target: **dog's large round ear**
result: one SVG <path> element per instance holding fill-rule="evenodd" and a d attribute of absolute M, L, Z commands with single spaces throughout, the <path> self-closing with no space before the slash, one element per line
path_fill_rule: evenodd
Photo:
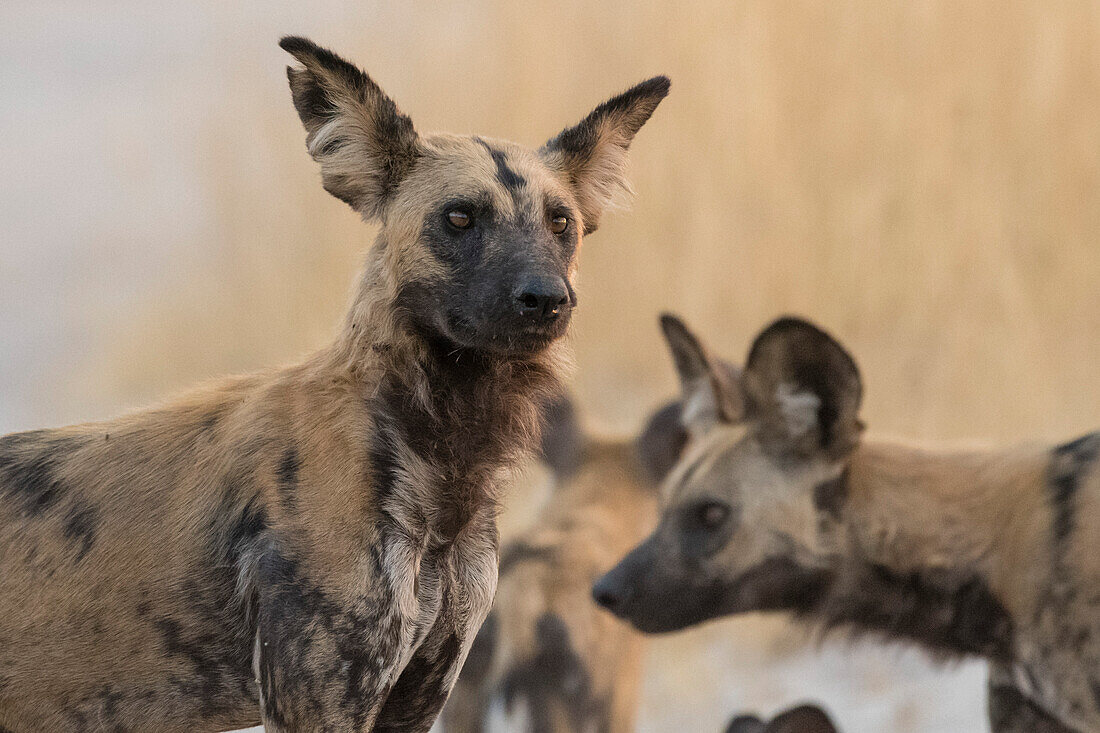
<path fill-rule="evenodd" d="M 778 320 L 763 331 L 752 345 L 741 380 L 748 417 L 755 421 L 760 439 L 765 448 L 774 453 L 805 458 L 820 454 L 832 460 L 842 458 L 856 446 L 863 427 L 858 417 L 862 393 L 861 379 L 854 360 L 836 340 L 810 322 L 789 317 Z"/>
<path fill-rule="evenodd" d="M 788 710 L 776 716 L 764 729 L 764 733 L 837 733 L 837 729 L 826 712 L 816 705 L 804 704 Z"/>
<path fill-rule="evenodd" d="M 733 365 L 711 356 L 699 340 L 678 317 L 665 313 L 661 318 L 661 326 L 676 368 L 681 384 L 681 420 L 691 435 L 701 434 L 718 423 L 735 423 L 741 419 L 744 413 L 742 396 L 738 384 L 739 370 Z"/>
<path fill-rule="evenodd" d="M 304 38 L 289 36 L 280 40 L 280 46 L 302 65 L 287 67 L 287 73 L 294 105 L 307 132 L 307 147 L 311 156 L 320 164 L 323 186 L 329 193 L 345 202 L 367 219 L 380 215 L 394 191 L 420 156 L 419 139 L 411 121 L 366 73 L 344 59 Z"/>

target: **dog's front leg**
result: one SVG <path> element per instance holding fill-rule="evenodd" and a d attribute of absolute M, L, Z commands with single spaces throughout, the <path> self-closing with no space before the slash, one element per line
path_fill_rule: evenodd
<path fill-rule="evenodd" d="M 426 733 L 439 715 L 453 687 L 475 637 L 489 613 L 497 582 L 497 543 L 495 526 L 491 525 L 484 532 L 466 540 L 465 544 L 454 548 L 445 562 L 448 571 L 439 613 L 435 622 L 414 652 L 388 696 L 373 729 L 375 733 Z"/>
<path fill-rule="evenodd" d="M 1028 697 L 1016 684 L 1010 669 L 1004 665 L 993 663 L 990 667 L 988 690 L 988 708 L 991 730 L 995 733 L 1074 733 L 1074 730 L 1061 723 Z"/>
<path fill-rule="evenodd" d="M 383 582 L 368 582 L 353 594 L 312 577 L 298 564 L 273 550 L 260 560 L 257 571 L 258 595 L 254 664 L 260 687 L 261 717 L 267 732 L 291 733 L 330 731 L 345 733 L 370 731 L 397 677 L 411 640 L 412 626 L 393 603 L 392 590 Z"/>

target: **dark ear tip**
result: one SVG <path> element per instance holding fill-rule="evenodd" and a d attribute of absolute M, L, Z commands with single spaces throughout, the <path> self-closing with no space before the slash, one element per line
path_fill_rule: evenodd
<path fill-rule="evenodd" d="M 760 332 L 755 341 L 756 344 L 762 344 L 776 337 L 797 335 L 812 339 L 819 342 L 832 344 L 843 350 L 838 340 L 821 328 L 808 320 L 796 316 L 786 315 L 777 319 Z"/>
<path fill-rule="evenodd" d="M 644 92 L 651 96 L 655 96 L 662 99 L 669 94 L 671 86 L 671 81 L 669 77 L 665 75 L 658 75 L 640 83 L 635 89 Z"/>
<path fill-rule="evenodd" d="M 666 336 L 688 332 L 688 328 L 682 319 L 673 313 L 665 312 L 660 315 L 659 320 L 662 329 Z"/>
<path fill-rule="evenodd" d="M 313 54 L 318 48 L 314 43 L 305 37 L 289 35 L 281 38 L 278 45 L 285 51 L 297 57 L 302 54 Z"/>

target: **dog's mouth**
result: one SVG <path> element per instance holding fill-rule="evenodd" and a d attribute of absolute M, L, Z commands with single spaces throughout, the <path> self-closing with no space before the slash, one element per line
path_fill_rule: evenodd
<path fill-rule="evenodd" d="M 460 317 L 450 314 L 443 329 L 445 336 L 459 346 L 497 354 L 523 356 L 536 354 L 545 350 L 566 333 L 571 314 L 567 312 L 552 320 L 539 323 L 494 322 L 489 318 L 487 323 L 474 325 Z"/>

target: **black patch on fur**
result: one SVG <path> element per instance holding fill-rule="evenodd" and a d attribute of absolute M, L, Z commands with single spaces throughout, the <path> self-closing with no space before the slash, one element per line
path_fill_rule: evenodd
<path fill-rule="evenodd" d="M 327 712 L 340 714 L 352 730 L 364 728 L 368 715 L 387 691 L 379 684 L 384 665 L 392 663 L 400 643 L 400 620 L 393 622 L 388 613 L 393 592 L 383 580 L 372 584 L 363 600 L 351 608 L 341 607 L 307 576 L 296 561 L 272 547 L 258 562 L 260 659 L 259 663 L 265 724 L 290 730 L 312 726 Z M 368 575 L 381 580 L 380 557 L 373 551 Z"/>
<path fill-rule="evenodd" d="M 848 475 L 848 470 L 846 467 L 838 477 L 823 482 L 814 487 L 813 494 L 813 501 L 815 509 L 826 514 L 833 519 L 839 520 L 849 494 Z"/>
<path fill-rule="evenodd" d="M 480 144 L 490 155 L 496 167 L 496 176 L 499 183 L 506 189 L 510 191 L 514 191 L 525 186 L 527 182 L 525 178 L 514 171 L 508 166 L 507 160 L 507 156 L 504 152 L 493 147 L 480 137 L 475 137 L 476 142 Z"/>
<path fill-rule="evenodd" d="M 532 733 L 549 733 L 554 730 L 555 710 L 563 712 L 569 721 L 571 730 L 607 730 L 608 702 L 594 695 L 590 673 L 572 644 L 568 627 L 560 617 L 551 613 L 545 613 L 537 620 L 535 630 L 536 644 L 532 658 L 519 661 L 506 672 L 502 682 L 502 691 L 506 706 L 510 709 L 522 699 L 526 701 Z"/>
<path fill-rule="evenodd" d="M 158 608 L 144 594 L 135 609 L 136 615 L 152 625 L 159 635 L 161 648 L 166 656 L 177 659 L 182 669 L 168 679 L 173 694 L 190 701 L 197 719 L 217 722 L 258 706 L 258 690 L 252 668 L 252 659 L 257 597 L 254 581 L 240 587 L 242 574 L 252 562 L 248 558 L 258 553 L 268 525 L 267 515 L 257 495 L 247 499 L 246 486 L 241 479 L 228 478 L 219 504 L 214 508 L 201 535 L 206 541 L 201 558 L 184 578 L 182 591 L 188 600 L 182 607 Z"/>
<path fill-rule="evenodd" d="M 1053 450 L 1048 475 L 1048 481 L 1054 515 L 1052 528 L 1056 547 L 1063 551 L 1065 543 L 1073 532 L 1075 520 L 1076 494 L 1082 480 L 1100 453 L 1100 433 L 1093 433 L 1057 447 Z"/>
<path fill-rule="evenodd" d="M 73 438 L 55 436 L 48 429 L 7 435 L 0 438 L 0 497 L 12 500 L 23 517 L 32 518 L 40 516 L 57 505 L 68 489 L 55 473 L 66 455 L 81 444 Z"/>
<path fill-rule="evenodd" d="M 372 729 L 372 733 L 384 733 L 410 730 L 423 721 L 433 719 L 443 706 L 450 691 L 445 682 L 457 663 L 461 650 L 461 640 L 453 632 L 447 634 L 438 645 L 430 638 L 419 647 L 391 690 Z"/>
<path fill-rule="evenodd" d="M 91 505 L 81 501 L 74 504 L 68 511 L 63 531 L 65 538 L 72 542 L 80 544 L 76 560 L 77 564 L 81 561 L 95 544 L 97 523 L 97 513 Z"/>
<path fill-rule="evenodd" d="M 501 553 L 499 565 L 499 574 L 504 575 L 511 571 L 515 566 L 524 562 L 542 562 L 551 560 L 555 556 L 554 547 L 542 546 L 534 546 L 522 540 L 517 540 L 508 544 Z"/>
<path fill-rule="evenodd" d="M 679 401 L 671 401 L 663 406 L 650 417 L 635 443 L 635 453 L 644 478 L 651 487 L 657 487 L 678 461 L 688 440 L 688 435 L 681 420 L 682 406 Z"/>
<path fill-rule="evenodd" d="M 1073 729 L 1066 727 L 1044 709 L 1013 686 L 1004 684 L 990 684 L 988 691 L 988 710 L 991 730 L 1001 733 L 1073 733 Z"/>
<path fill-rule="evenodd" d="M 821 620 L 828 627 L 843 625 L 856 629 L 880 633 L 891 639 L 915 641 L 932 651 L 955 655 L 974 655 L 997 661 L 1012 659 L 1014 624 L 1010 615 L 981 579 L 944 572 L 898 573 L 880 565 L 867 564 L 842 573 L 821 602 L 794 610 Z"/>
<path fill-rule="evenodd" d="M 293 511 L 297 505 L 298 477 L 300 466 L 299 454 L 296 448 L 291 447 L 284 452 L 277 468 L 277 475 L 278 485 L 283 506 L 288 510 Z"/>
<path fill-rule="evenodd" d="M 548 465 L 559 480 L 572 476 L 579 468 L 583 459 L 585 439 L 578 420 L 574 403 L 565 393 L 550 400 L 545 404 L 542 414 L 543 424 L 540 451 L 543 461 Z"/>

